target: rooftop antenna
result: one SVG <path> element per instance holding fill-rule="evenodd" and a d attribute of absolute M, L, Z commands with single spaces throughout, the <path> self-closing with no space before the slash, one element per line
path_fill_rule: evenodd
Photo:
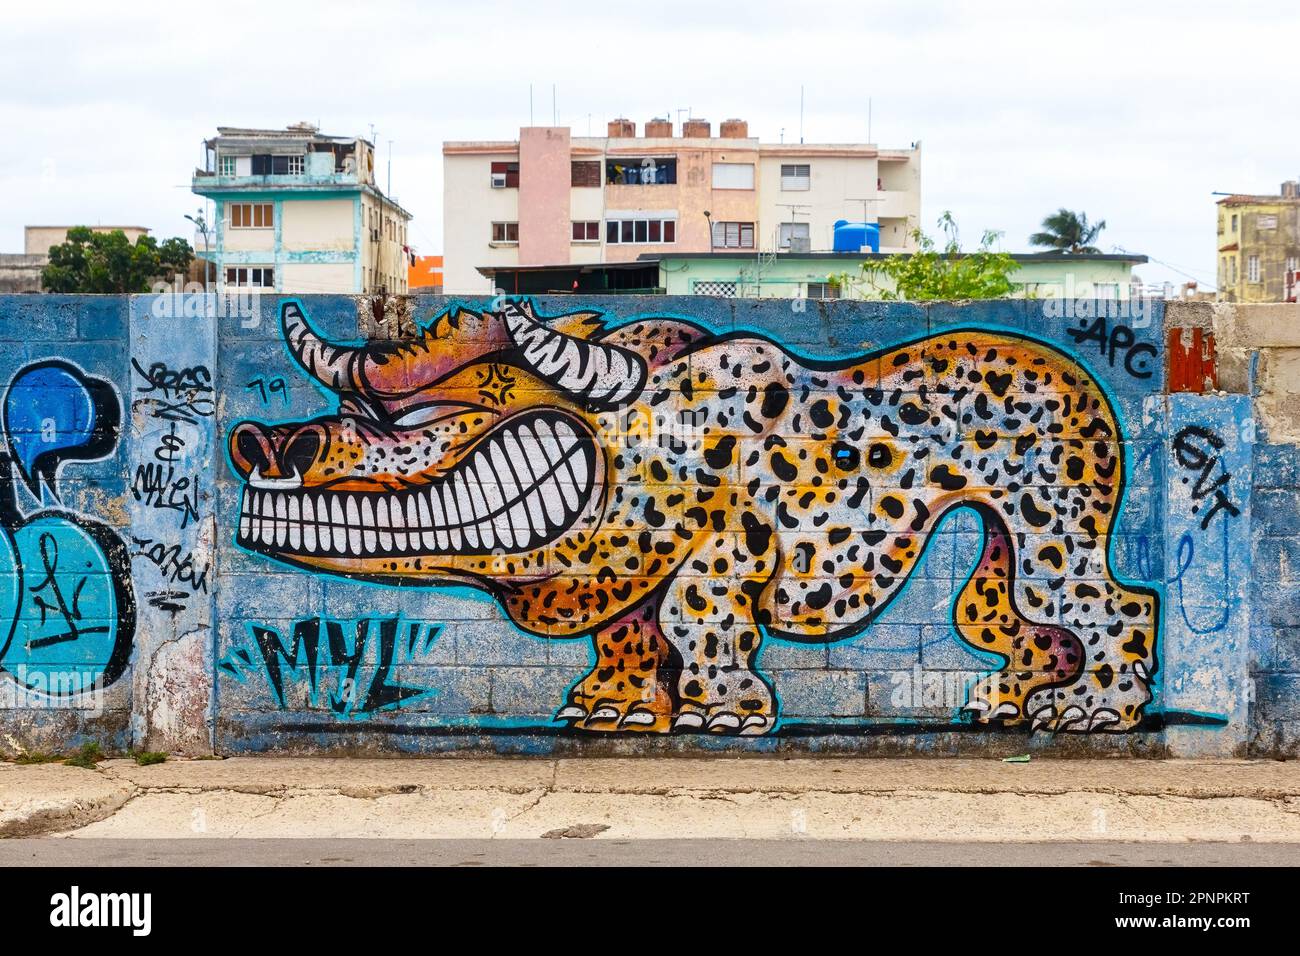
<path fill-rule="evenodd" d="M 806 204 L 782 203 L 777 206 L 789 209 L 790 225 L 797 225 L 797 219 L 803 209 L 803 214 L 810 215 L 806 212 L 810 207 Z M 778 228 L 776 246 L 779 252 L 780 247 L 779 238 L 779 225 Z M 793 240 L 793 230 L 789 239 Z"/>
<path fill-rule="evenodd" d="M 867 135 L 867 143 L 870 144 L 873 142 L 872 137 L 872 100 L 869 96 L 868 101 Z"/>
<path fill-rule="evenodd" d="M 388 144 L 387 180 L 387 194 L 390 199 L 392 195 L 391 184 L 392 160 L 392 152 L 393 140 L 389 139 Z"/>
<path fill-rule="evenodd" d="M 804 143 L 804 87 L 801 83 L 800 92 L 800 109 L 799 132 L 799 141 L 801 145 Z"/>

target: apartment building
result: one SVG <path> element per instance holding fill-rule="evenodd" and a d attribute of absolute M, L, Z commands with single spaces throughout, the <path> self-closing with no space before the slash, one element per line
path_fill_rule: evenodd
<path fill-rule="evenodd" d="M 878 224 L 882 252 L 910 251 L 920 211 L 920 146 L 886 150 L 870 144 L 763 144 L 750 135 L 745 120 L 729 119 L 715 133 L 707 119 L 686 119 L 678 132 L 667 118 L 647 121 L 640 137 L 632 120 L 611 120 L 605 137 L 574 137 L 568 127 L 524 127 L 513 140 L 444 142 L 444 284 L 449 294 L 490 292 L 491 282 L 478 270 L 525 266 L 633 262 L 646 253 L 748 251 L 759 253 L 831 251 L 837 220 Z"/>
<path fill-rule="evenodd" d="M 1300 182 L 1283 182 L 1279 195 L 1230 195 L 1218 201 L 1218 220 L 1217 231 L 1219 300 L 1246 303 L 1297 301 L 1300 284 Z"/>
<path fill-rule="evenodd" d="M 409 250 L 406 231 L 412 215 L 381 191 L 376 183 L 374 146 L 364 138 L 327 136 L 310 124 L 298 123 L 281 130 L 218 127 L 218 136 L 205 142 L 205 168 L 194 171 L 193 192 L 214 202 L 213 224 L 207 235 L 195 235 L 196 254 L 212 262 L 220 288 L 259 288 L 274 292 L 405 293 L 408 289 Z"/>

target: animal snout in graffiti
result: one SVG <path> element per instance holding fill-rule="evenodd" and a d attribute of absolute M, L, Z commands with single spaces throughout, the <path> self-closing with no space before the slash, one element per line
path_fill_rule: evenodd
<path fill-rule="evenodd" d="M 483 309 L 453 307 L 433 317 L 413 340 L 337 345 L 320 336 L 296 301 L 282 306 L 285 345 L 306 374 L 338 398 L 334 413 L 294 423 L 240 422 L 229 434 L 229 457 L 245 483 L 237 539 L 244 548 L 302 569 L 395 585 L 462 584 L 488 591 L 518 628 L 541 639 L 591 638 L 596 663 L 557 705 L 556 719 L 585 730 L 764 734 L 778 726 L 779 690 L 757 664 L 767 638 L 815 644 L 870 638 L 870 626 L 900 594 L 944 517 L 960 507 L 977 511 L 984 529 L 978 564 L 953 597 L 953 624 L 961 639 L 1004 663 L 971 687 L 964 710 L 979 725 L 1078 731 L 1133 730 L 1151 698 L 1160 605 L 1155 590 L 1122 582 L 1111 570 L 1109 539 L 1125 489 L 1123 434 L 1105 391 L 1079 363 L 1050 346 L 1011 332 L 952 330 L 857 357 L 828 361 L 799 357 L 766 338 L 746 333 L 715 334 L 681 318 L 642 318 L 613 327 L 588 310 L 542 319 L 529 299 Z M 692 421 L 694 441 L 631 441 L 641 422 Z"/>
<path fill-rule="evenodd" d="M 61 359 L 30 364 L 14 374 L 2 402 L 4 443 L 0 451 L 0 668 L 29 692 L 63 700 L 111 684 L 124 672 L 129 660 L 137 624 L 129 554 L 118 532 L 98 520 L 60 506 L 62 470 L 67 463 L 97 461 L 112 455 L 120 437 L 121 401 L 110 384 Z M 27 509 L 21 505 L 19 479 L 39 508 Z M 42 507 L 50 498 L 57 507 Z"/>

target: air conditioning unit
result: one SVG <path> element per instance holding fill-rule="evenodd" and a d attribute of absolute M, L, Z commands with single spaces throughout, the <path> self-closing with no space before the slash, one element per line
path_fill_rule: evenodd
<path fill-rule="evenodd" d="M 506 188 L 506 172 L 491 172 L 491 188 Z"/>

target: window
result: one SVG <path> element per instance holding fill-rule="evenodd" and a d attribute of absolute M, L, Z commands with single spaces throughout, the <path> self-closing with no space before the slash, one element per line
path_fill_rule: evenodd
<path fill-rule="evenodd" d="M 601 187 L 600 162 L 594 160 L 590 161 L 571 161 L 571 187 Z"/>
<path fill-rule="evenodd" d="M 806 164 L 782 164 L 781 169 L 781 190 L 786 191 L 805 191 L 810 189 L 810 166 Z"/>
<path fill-rule="evenodd" d="M 606 161 L 606 185 L 659 185 L 676 183 L 677 159 L 670 157 L 647 157 L 610 159 Z"/>
<path fill-rule="evenodd" d="M 809 247 L 810 239 L 810 223 L 780 223 L 778 233 L 779 248 L 784 249 L 794 248 L 798 250 L 806 251 Z"/>
<path fill-rule="evenodd" d="M 572 242 L 598 242 L 600 237 L 599 221 L 572 221 Z"/>
<path fill-rule="evenodd" d="M 519 239 L 518 226 L 518 222 L 492 222 L 492 243 L 517 243 Z"/>
<path fill-rule="evenodd" d="M 694 280 L 692 288 L 693 294 L 726 297 L 735 297 L 737 293 L 737 282 Z"/>
<path fill-rule="evenodd" d="M 519 162 L 491 162 L 491 188 L 519 188 Z"/>
<path fill-rule="evenodd" d="M 230 228 L 272 228 L 274 224 L 273 210 L 274 206 L 270 203 L 231 203 L 230 208 Z"/>
<path fill-rule="evenodd" d="M 1300 257 L 1292 256 L 1287 258 L 1286 263 L 1286 272 L 1291 275 L 1300 269 Z"/>
<path fill-rule="evenodd" d="M 232 176 L 236 175 L 236 157 L 232 155 L 223 155 L 219 157 L 218 174 L 222 176 Z"/>
<path fill-rule="evenodd" d="M 1261 275 L 1260 264 L 1258 255 L 1249 255 L 1247 265 L 1247 279 L 1249 282 L 1256 283 L 1261 281 Z"/>
<path fill-rule="evenodd" d="M 611 244 L 662 244 L 675 242 L 675 220 L 662 218 L 642 219 L 627 218 L 606 220 L 606 243 Z"/>
<path fill-rule="evenodd" d="M 714 163 L 712 167 L 712 185 L 714 189 L 729 189 L 752 190 L 754 186 L 754 165 L 749 163 Z"/>
<path fill-rule="evenodd" d="M 713 226 L 712 244 L 714 248 L 737 248 L 750 249 L 754 248 L 754 222 L 715 222 Z"/>
<path fill-rule="evenodd" d="M 1237 280 L 1237 258 L 1234 256 L 1229 258 L 1230 274 L 1230 284 L 1236 284 Z"/>
<path fill-rule="evenodd" d="M 808 282 L 807 288 L 806 298 L 813 299 L 834 299 L 839 297 L 837 287 L 828 282 Z"/>
<path fill-rule="evenodd" d="M 293 175 L 302 175 L 305 170 L 305 156 L 300 155 L 288 156 L 288 174 Z"/>
<path fill-rule="evenodd" d="M 242 267 L 230 267 L 226 269 L 226 285 L 234 287 L 274 288 L 274 267 Z"/>
<path fill-rule="evenodd" d="M 1231 218 L 1231 231 L 1235 233 L 1238 229 L 1238 215 L 1234 214 Z"/>
<path fill-rule="evenodd" d="M 304 168 L 305 159 L 303 155 L 280 155 L 256 154 L 251 157 L 251 175 L 280 175 L 301 174 Z"/>

